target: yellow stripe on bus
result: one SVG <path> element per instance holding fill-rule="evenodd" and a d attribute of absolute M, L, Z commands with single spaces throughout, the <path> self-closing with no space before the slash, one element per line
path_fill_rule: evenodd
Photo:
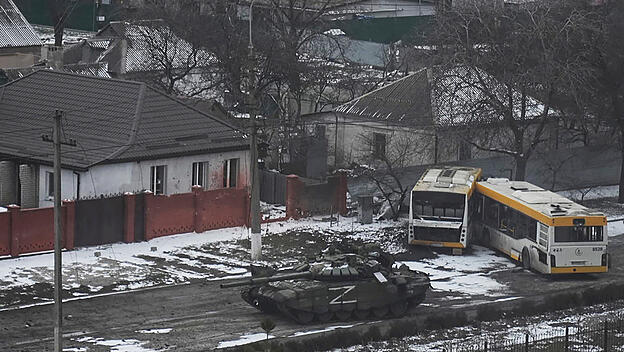
<path fill-rule="evenodd" d="M 418 240 L 412 240 L 409 244 L 415 245 L 436 246 L 452 248 L 465 248 L 465 247 L 462 243 L 454 242 L 442 242 L 438 241 Z"/>
<path fill-rule="evenodd" d="M 579 273 L 603 273 L 608 271 L 606 266 L 589 266 L 585 267 L 551 267 L 551 274 L 558 274 Z"/>
<path fill-rule="evenodd" d="M 573 220 L 581 218 L 585 219 L 585 226 L 604 226 L 607 224 L 607 220 L 605 216 L 572 216 L 550 217 L 540 212 L 535 210 L 524 204 L 518 201 L 503 195 L 491 189 L 486 187 L 481 184 L 477 183 L 477 190 L 478 192 L 495 200 L 516 210 L 521 212 L 530 217 L 537 220 L 546 225 L 553 226 L 574 226 Z"/>

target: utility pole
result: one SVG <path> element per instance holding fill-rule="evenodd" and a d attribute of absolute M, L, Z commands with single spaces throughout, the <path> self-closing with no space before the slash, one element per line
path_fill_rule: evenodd
<path fill-rule="evenodd" d="M 54 344 L 54 352 L 62 352 L 62 261 L 62 240 L 61 203 L 61 144 L 76 146 L 76 141 L 72 139 L 66 142 L 61 140 L 61 119 L 63 114 L 61 110 L 56 110 L 54 118 L 53 139 L 46 135 L 42 136 L 42 139 L 47 142 L 52 142 L 54 146 L 54 232 L 55 236 L 54 247 L 54 305 L 55 309 Z"/>
<path fill-rule="evenodd" d="M 257 133 L 255 92 L 256 93 L 254 68 L 255 64 L 253 49 L 252 34 L 252 25 L 253 7 L 255 0 L 252 0 L 249 8 L 249 51 L 248 56 L 249 66 L 249 93 L 248 91 L 251 134 L 250 143 L 251 167 L 251 202 L 250 206 L 251 216 L 251 259 L 254 261 L 259 260 L 261 256 L 261 249 L 262 245 L 261 240 L 260 215 L 260 185 L 258 164 Z"/>

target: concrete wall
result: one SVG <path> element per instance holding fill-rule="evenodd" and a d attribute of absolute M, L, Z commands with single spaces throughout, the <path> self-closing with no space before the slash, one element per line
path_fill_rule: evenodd
<path fill-rule="evenodd" d="M 166 175 L 165 194 L 169 195 L 190 192 L 192 185 L 192 162 L 209 162 L 208 178 L 209 182 L 208 189 L 217 189 L 223 187 L 223 164 L 225 160 L 239 158 L 238 184 L 237 188 L 244 188 L 248 186 L 249 151 L 235 151 L 229 152 L 200 155 L 122 163 L 97 165 L 84 172 L 76 173 L 70 170 L 63 170 L 61 177 L 62 181 L 62 199 L 74 199 L 78 196 L 83 197 L 96 197 L 127 192 L 135 192 L 150 189 L 151 166 L 166 165 Z M 47 196 L 46 173 L 52 171 L 52 167 L 41 166 L 38 175 L 39 198 L 38 207 L 53 206 L 53 199 Z"/>

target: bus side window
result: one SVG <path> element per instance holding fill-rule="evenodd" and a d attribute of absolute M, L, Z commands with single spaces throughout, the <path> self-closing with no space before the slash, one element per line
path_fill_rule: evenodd
<path fill-rule="evenodd" d="M 485 201 L 484 203 L 485 223 L 493 227 L 498 227 L 498 213 L 499 209 L 498 204 L 493 201 L 489 198 L 488 197 L 484 197 Z"/>
<path fill-rule="evenodd" d="M 528 238 L 529 238 L 535 242 L 537 241 L 537 221 L 529 217 L 526 217 L 526 220 L 528 224 Z"/>

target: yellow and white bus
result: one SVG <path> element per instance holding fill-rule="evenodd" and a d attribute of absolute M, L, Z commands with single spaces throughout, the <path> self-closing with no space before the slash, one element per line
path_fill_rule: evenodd
<path fill-rule="evenodd" d="M 476 182 L 481 176 L 481 168 L 461 167 L 440 167 L 428 169 L 421 177 L 412 190 L 410 197 L 410 206 L 408 232 L 408 244 L 453 248 L 453 254 L 461 254 L 463 249 L 467 247 L 471 241 L 471 223 L 474 213 L 471 199 L 475 189 Z"/>
<path fill-rule="evenodd" d="M 499 178 L 490 178 L 484 181 L 477 182 L 477 204 L 478 220 L 476 224 L 483 243 L 502 252 L 521 263 L 525 269 L 548 274 L 589 273 L 606 272 L 608 268 L 607 237 L 607 220 L 605 214 L 594 211 L 552 192 L 523 181 L 511 181 Z"/>

